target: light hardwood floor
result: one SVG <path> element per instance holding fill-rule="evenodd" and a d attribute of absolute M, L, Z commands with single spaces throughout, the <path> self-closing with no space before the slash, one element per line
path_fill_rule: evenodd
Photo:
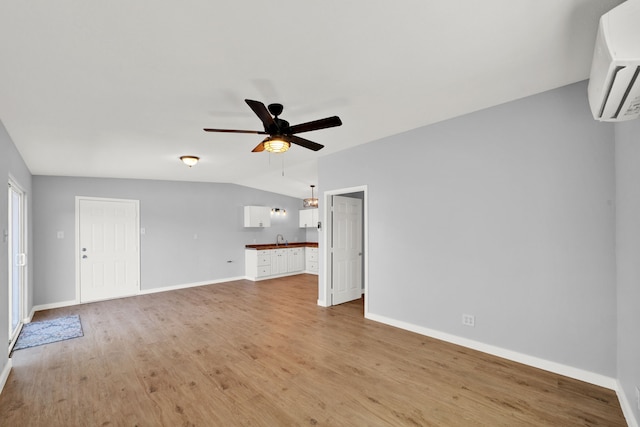
<path fill-rule="evenodd" d="M 570 426 L 626 426 L 615 392 L 364 319 L 362 300 L 326 309 L 317 306 L 317 276 L 303 275 L 255 283 L 239 281 L 38 312 L 33 321 L 79 313 L 85 337 L 13 352 L 13 368 L 0 399 L 0 426 L 333 426 L 512 426 L 527 425 Z"/>

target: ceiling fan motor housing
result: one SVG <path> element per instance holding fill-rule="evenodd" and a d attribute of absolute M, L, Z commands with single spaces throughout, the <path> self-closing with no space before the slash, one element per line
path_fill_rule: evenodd
<path fill-rule="evenodd" d="M 271 127 L 274 129 L 268 129 L 267 132 L 268 132 L 272 135 L 276 134 L 281 135 L 285 135 L 289 133 L 289 122 L 285 120 L 277 118 L 273 118 L 276 126 Z"/>

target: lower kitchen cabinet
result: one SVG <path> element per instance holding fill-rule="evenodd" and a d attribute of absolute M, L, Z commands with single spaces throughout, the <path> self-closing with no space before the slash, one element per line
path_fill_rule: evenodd
<path fill-rule="evenodd" d="M 289 272 L 300 272 L 305 270 L 305 248 L 301 247 L 296 247 L 298 248 L 293 248 L 287 249 L 288 253 L 288 266 Z"/>
<path fill-rule="evenodd" d="M 271 256 L 271 275 L 277 275 L 284 274 L 289 272 L 288 267 L 288 249 L 276 249 L 274 250 L 270 250 Z"/>
<path fill-rule="evenodd" d="M 245 249 L 245 269 L 246 277 L 250 280 L 260 280 L 270 278 L 303 273 L 306 271 L 311 272 L 307 263 L 308 257 L 305 251 L 315 250 L 315 257 L 311 257 L 316 260 L 315 265 L 316 275 L 317 273 L 317 248 L 303 247 L 295 247 L 293 248 L 284 248 L 259 250 L 253 249 Z"/>
<path fill-rule="evenodd" d="M 307 247 L 305 251 L 305 268 L 308 273 L 318 274 L 318 247 Z"/>
<path fill-rule="evenodd" d="M 245 263 L 246 275 L 252 277 L 255 281 L 257 278 L 271 276 L 271 251 L 267 250 L 245 250 Z"/>

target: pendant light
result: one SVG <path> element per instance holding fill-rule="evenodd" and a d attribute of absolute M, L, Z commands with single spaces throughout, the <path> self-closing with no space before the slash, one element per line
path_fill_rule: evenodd
<path fill-rule="evenodd" d="M 305 198 L 303 201 L 303 207 L 308 208 L 317 208 L 318 206 L 318 199 L 314 197 L 314 189 L 315 185 L 310 185 L 312 194 L 311 198 Z"/>

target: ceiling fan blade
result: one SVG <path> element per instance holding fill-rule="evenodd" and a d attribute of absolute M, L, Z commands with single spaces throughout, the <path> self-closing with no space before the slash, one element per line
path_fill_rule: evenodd
<path fill-rule="evenodd" d="M 268 130 L 277 126 L 273 118 L 269 112 L 267 108 L 262 102 L 246 99 L 245 101 L 254 112 L 260 119 L 264 125 L 265 130 Z"/>
<path fill-rule="evenodd" d="M 314 151 L 317 151 L 323 148 L 324 146 L 320 144 L 311 141 L 294 135 L 286 135 L 281 138 L 291 143 L 293 143 Z"/>
<path fill-rule="evenodd" d="M 258 134 L 262 134 L 264 135 L 268 134 L 267 132 L 263 131 L 243 130 L 222 129 L 221 129 L 204 128 L 203 130 L 207 132 L 216 132 L 237 133 Z"/>
<path fill-rule="evenodd" d="M 252 151 L 253 152 L 260 152 L 264 151 L 264 141 L 263 141 L 257 145 Z"/>
<path fill-rule="evenodd" d="M 313 121 L 296 125 L 290 127 L 289 132 L 292 134 L 306 132 L 321 129 L 339 126 L 342 125 L 341 119 L 337 116 L 330 117 Z"/>

